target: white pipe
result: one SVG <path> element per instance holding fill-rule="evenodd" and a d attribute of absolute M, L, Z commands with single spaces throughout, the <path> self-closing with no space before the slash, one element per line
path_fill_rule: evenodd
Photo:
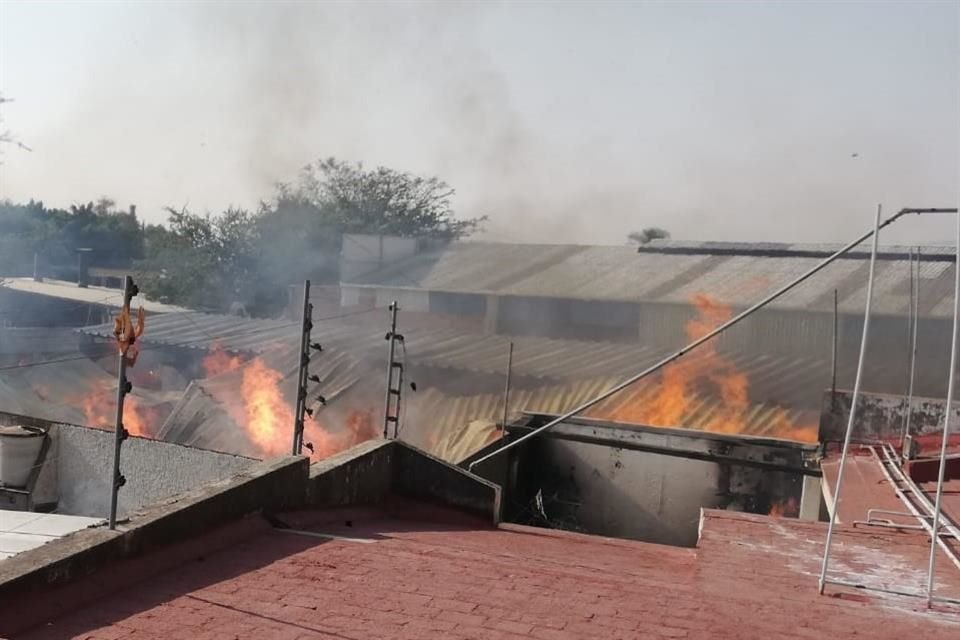
<path fill-rule="evenodd" d="M 946 459 L 946 454 L 950 431 L 950 417 L 952 413 L 956 365 L 958 341 L 958 317 L 960 317 L 960 214 L 958 214 L 956 224 L 957 262 L 955 266 L 953 325 L 950 364 L 950 369 L 948 375 L 948 385 L 939 466 L 937 487 L 934 508 L 933 529 L 928 567 L 927 588 L 927 604 L 931 605 L 933 597 L 937 533 L 939 525 Z"/>
<path fill-rule="evenodd" d="M 855 422 L 857 406 L 861 387 L 870 320 L 876 259 L 878 248 L 880 222 L 882 207 L 878 205 L 876 215 L 866 297 L 864 321 L 861 343 L 849 416 L 844 441 L 834 497 L 834 505 L 829 522 L 819 582 L 819 594 L 823 593 L 825 587 L 833 534 L 840 505 L 841 491 L 847 456 L 852 433 Z"/>

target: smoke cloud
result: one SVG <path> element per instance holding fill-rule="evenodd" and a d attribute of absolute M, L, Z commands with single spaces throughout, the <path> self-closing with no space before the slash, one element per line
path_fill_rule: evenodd
<path fill-rule="evenodd" d="M 843 240 L 869 224 L 877 201 L 889 207 L 956 205 L 960 163 L 960 39 L 956 6 L 945 3 L 876 6 L 640 5 L 575 6 L 464 4 L 181 3 L 91 6 L 79 11 L 5 6 L 1 90 L 18 101 L 5 110 L 5 120 L 35 152 L 5 154 L 0 195 L 16 199 L 37 197 L 59 206 L 108 194 L 158 222 L 166 204 L 216 212 L 231 204 L 251 207 L 269 196 L 276 181 L 291 181 L 304 164 L 326 155 L 440 176 L 458 190 L 455 205 L 462 216 L 490 215 L 486 240 L 622 244 L 630 231 L 659 225 L 680 239 L 816 241 Z M 70 66 L 59 70 L 31 47 L 50 46 L 51 39 L 35 37 L 45 29 L 64 30 Z M 941 240 L 947 227 L 932 223 L 890 236 L 898 240 Z"/>

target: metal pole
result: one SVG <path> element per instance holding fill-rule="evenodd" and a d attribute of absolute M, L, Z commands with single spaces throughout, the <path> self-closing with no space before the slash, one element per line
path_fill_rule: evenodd
<path fill-rule="evenodd" d="M 950 418 L 953 412 L 953 402 L 958 342 L 958 320 L 960 320 L 960 214 L 958 214 L 956 224 L 957 260 L 955 271 L 953 325 L 950 364 L 942 440 L 941 446 L 937 487 L 933 518 L 927 582 L 927 599 L 928 607 L 932 603 L 934 580 L 936 549 L 938 535 L 945 469 L 947 448 L 950 431 Z"/>
<path fill-rule="evenodd" d="M 513 340 L 509 342 L 505 385 L 503 405 L 503 418 L 501 426 L 501 432 L 505 432 L 508 418 L 509 398 L 511 385 L 512 365 L 514 346 Z"/>
<path fill-rule="evenodd" d="M 125 479 L 120 470 L 120 458 L 122 442 L 127 438 L 128 434 L 123 423 L 124 401 L 125 396 L 132 388 L 126 378 L 127 358 L 125 350 L 120 346 L 118 357 L 118 375 L 113 465 L 111 479 L 111 496 L 109 516 L 109 528 L 113 531 L 116 527 L 116 521 L 119 489 L 125 484 Z M 131 277 L 127 275 L 124 280 L 122 315 L 125 310 L 129 320 L 129 306 L 131 298 L 137 293 L 137 289 Z"/>
<path fill-rule="evenodd" d="M 575 408 L 492 452 L 472 462 L 468 467 L 470 471 L 477 465 L 518 445 L 529 439 L 534 437 L 610 397 L 625 388 L 657 371 L 711 339 L 786 293 L 811 277 L 864 241 L 875 235 L 878 230 L 890 224 L 906 213 L 939 213 L 947 210 L 929 210 L 903 209 L 880 224 L 878 228 L 868 231 L 816 265 L 805 273 L 708 333 L 678 351 Z"/>
<path fill-rule="evenodd" d="M 832 539 L 840 504 L 840 497 L 843 477 L 852 433 L 856 418 L 856 413 L 859 397 L 868 339 L 876 259 L 877 254 L 882 207 L 878 205 L 875 222 L 875 228 L 870 263 L 861 343 L 849 416 L 844 440 L 835 493 L 834 505 L 829 522 L 819 582 L 819 593 L 822 594 L 824 590 L 832 543 Z"/>
<path fill-rule="evenodd" d="M 383 436 L 385 440 L 389 434 L 388 427 L 390 422 L 391 412 L 391 395 L 393 391 L 392 385 L 395 354 L 395 340 L 397 320 L 398 303 L 395 299 L 391 304 L 389 308 L 391 312 L 391 325 L 390 332 L 386 335 L 389 342 L 389 355 L 387 367 Z"/>
<path fill-rule="evenodd" d="M 838 290 L 834 289 L 834 302 L 832 348 L 832 365 L 831 370 L 832 380 L 831 391 L 831 407 L 835 408 L 836 401 L 837 381 L 838 353 Z"/>
<path fill-rule="evenodd" d="M 915 380 L 915 368 L 917 353 L 918 327 L 919 321 L 919 294 L 921 255 L 919 246 L 917 247 L 916 256 L 916 268 L 911 261 L 911 297 L 910 301 L 911 307 L 910 311 L 911 323 L 909 376 L 908 384 L 907 403 L 901 442 L 901 457 L 906 461 L 906 441 L 910 433 L 910 427 Z"/>
<path fill-rule="evenodd" d="M 297 394 L 295 408 L 295 418 L 292 448 L 292 455 L 302 455 L 304 423 L 304 415 L 306 407 L 306 396 L 307 364 L 309 360 L 309 332 L 312 321 L 310 299 L 310 280 L 305 280 L 303 294 L 303 305 L 297 381 Z"/>

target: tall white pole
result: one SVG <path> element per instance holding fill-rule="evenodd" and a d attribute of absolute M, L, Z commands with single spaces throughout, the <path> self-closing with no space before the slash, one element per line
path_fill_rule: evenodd
<path fill-rule="evenodd" d="M 945 470 L 946 455 L 950 432 L 950 419 L 953 412 L 953 401 L 958 341 L 958 316 L 960 316 L 960 213 L 958 213 L 956 222 L 957 262 L 955 270 L 953 325 L 950 364 L 945 412 L 939 464 L 938 478 L 931 535 L 931 545 L 928 568 L 927 587 L 927 603 L 929 607 L 932 602 L 935 576 L 935 562 Z"/>
<path fill-rule="evenodd" d="M 852 398 L 839 469 L 834 495 L 833 507 L 829 522 L 819 583 L 819 591 L 822 595 L 825 586 L 833 535 L 839 509 L 842 484 L 851 437 L 855 422 L 868 339 L 874 280 L 882 207 L 878 204 L 875 222 L 866 297 L 864 321 L 860 349 Z"/>

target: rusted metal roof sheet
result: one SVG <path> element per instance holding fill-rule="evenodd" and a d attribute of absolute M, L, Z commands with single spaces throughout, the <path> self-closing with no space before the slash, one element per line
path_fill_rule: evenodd
<path fill-rule="evenodd" d="M 390 264 L 381 270 L 357 278 L 342 285 L 421 289 L 429 291 L 635 302 L 688 303 L 693 294 L 704 293 L 735 307 L 746 307 L 815 265 L 841 246 L 716 243 L 656 243 L 644 248 L 550 245 L 467 243 L 456 243 Z M 832 311 L 834 288 L 839 291 L 840 307 L 843 312 L 862 313 L 867 277 L 868 252 L 861 249 L 839 260 L 773 304 L 772 308 Z M 890 246 L 883 248 L 875 288 L 876 313 L 906 314 L 909 297 L 908 247 Z M 953 274 L 953 248 L 936 246 L 923 248 L 925 260 L 921 272 L 921 313 L 942 317 L 950 313 L 949 299 Z"/>

